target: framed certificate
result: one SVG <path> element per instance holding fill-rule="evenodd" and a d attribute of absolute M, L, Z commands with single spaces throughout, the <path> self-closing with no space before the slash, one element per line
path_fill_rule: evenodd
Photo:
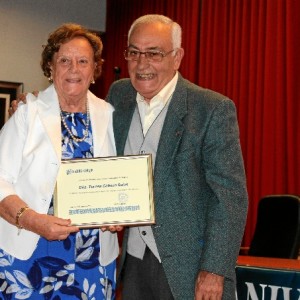
<path fill-rule="evenodd" d="M 88 159 L 78 159 L 62 161 L 57 179 L 54 197 L 54 215 L 66 219 L 71 219 L 73 225 L 81 227 L 97 227 L 111 225 L 128 225 L 151 224 L 155 223 L 153 191 L 153 181 L 152 162 L 151 155 L 140 155 L 109 157 Z"/>

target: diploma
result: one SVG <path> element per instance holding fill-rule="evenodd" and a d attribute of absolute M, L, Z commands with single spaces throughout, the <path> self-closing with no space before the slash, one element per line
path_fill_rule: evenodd
<path fill-rule="evenodd" d="M 71 219 L 73 225 L 81 227 L 95 227 L 111 225 L 130 225 L 151 224 L 155 224 L 153 190 L 153 176 L 151 155 L 138 155 L 84 159 L 78 159 L 62 161 L 58 174 L 54 196 L 54 215 L 66 219 Z"/>

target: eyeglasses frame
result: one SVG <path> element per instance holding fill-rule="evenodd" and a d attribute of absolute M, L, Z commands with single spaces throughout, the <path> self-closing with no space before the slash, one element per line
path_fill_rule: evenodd
<path fill-rule="evenodd" d="M 165 57 L 174 51 L 178 50 L 176 48 L 166 52 L 162 51 L 156 51 L 155 49 L 155 52 L 160 54 L 161 58 L 160 60 L 152 60 L 151 58 L 147 57 L 147 54 L 152 52 L 153 54 L 154 50 L 145 51 L 133 50 L 134 51 L 139 53 L 139 57 L 138 55 L 137 59 L 128 59 L 128 56 L 125 54 L 128 53 L 128 49 L 129 48 L 125 49 L 124 54 L 123 52 L 125 60 L 130 61 L 138 61 L 140 58 L 142 54 L 146 56 L 145 57 L 148 61 L 161 62 L 163 59 Z"/>

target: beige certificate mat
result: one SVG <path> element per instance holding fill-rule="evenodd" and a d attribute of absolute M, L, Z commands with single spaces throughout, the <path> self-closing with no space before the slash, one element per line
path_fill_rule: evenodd
<path fill-rule="evenodd" d="M 155 223 L 153 192 L 153 180 L 151 155 L 134 155 L 130 156 L 123 156 L 88 159 L 79 159 L 62 161 L 57 180 L 54 196 L 54 215 L 66 219 L 71 219 L 72 225 L 76 225 L 80 227 L 94 227 L 119 224 L 124 225 L 151 224 Z"/>

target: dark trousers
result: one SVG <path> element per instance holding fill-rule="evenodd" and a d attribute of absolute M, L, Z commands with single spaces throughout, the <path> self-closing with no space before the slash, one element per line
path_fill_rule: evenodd
<path fill-rule="evenodd" d="M 122 279 L 122 300 L 174 300 L 164 272 L 162 264 L 156 258 L 147 246 L 143 261 L 128 254 L 127 253 Z"/>

